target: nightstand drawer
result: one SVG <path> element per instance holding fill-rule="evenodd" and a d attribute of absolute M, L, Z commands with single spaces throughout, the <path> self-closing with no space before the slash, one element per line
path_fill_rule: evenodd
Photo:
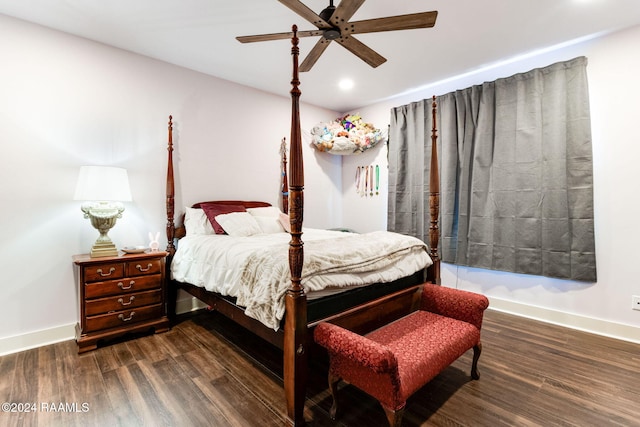
<path fill-rule="evenodd" d="M 156 275 L 137 277 L 129 277 L 118 280 L 106 281 L 101 282 L 85 283 L 85 295 L 86 299 L 109 296 L 112 295 L 117 295 L 155 288 L 160 288 L 162 282 L 160 273 Z"/>
<path fill-rule="evenodd" d="M 161 259 L 141 259 L 143 260 L 132 261 L 126 263 L 126 267 L 125 274 L 128 276 L 135 276 L 153 274 L 157 274 L 161 272 L 163 263 Z"/>
<path fill-rule="evenodd" d="M 141 307 L 131 310 L 127 310 L 94 316 L 88 316 L 86 319 L 86 332 L 92 332 L 100 330 L 118 327 L 125 326 L 149 319 L 161 317 L 164 313 L 162 304 L 155 305 Z"/>
<path fill-rule="evenodd" d="M 141 306 L 157 304 L 162 302 L 162 289 L 120 295 L 103 298 L 88 300 L 85 305 L 85 315 L 90 316 L 122 310 L 130 310 Z"/>
<path fill-rule="evenodd" d="M 84 269 L 84 275 L 85 281 L 101 281 L 111 279 L 115 279 L 124 277 L 124 265 L 121 263 L 107 263 L 103 264 L 99 264 L 87 266 Z"/>

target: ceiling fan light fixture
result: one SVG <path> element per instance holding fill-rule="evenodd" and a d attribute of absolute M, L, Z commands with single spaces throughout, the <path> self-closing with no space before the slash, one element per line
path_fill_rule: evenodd
<path fill-rule="evenodd" d="M 339 39 L 337 38 L 341 37 L 341 33 L 338 29 L 334 28 L 330 28 L 332 29 L 327 29 L 323 31 L 323 36 L 325 39 L 332 40 Z"/>

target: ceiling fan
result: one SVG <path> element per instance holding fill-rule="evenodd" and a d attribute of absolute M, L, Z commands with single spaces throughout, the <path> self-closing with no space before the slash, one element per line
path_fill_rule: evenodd
<path fill-rule="evenodd" d="M 331 0 L 330 5 L 318 14 L 311 10 L 299 0 L 277 0 L 317 27 L 318 30 L 298 31 L 298 37 L 322 36 L 315 45 L 300 66 L 299 70 L 305 72 L 310 70 L 331 42 L 335 41 L 374 68 L 385 62 L 385 58 L 355 38 L 352 34 L 357 34 L 434 27 L 437 15 L 437 11 L 410 14 L 350 22 L 349 20 L 366 0 L 342 0 L 336 8 Z M 292 38 L 292 32 L 235 37 L 239 42 L 246 43 L 284 39 Z"/>

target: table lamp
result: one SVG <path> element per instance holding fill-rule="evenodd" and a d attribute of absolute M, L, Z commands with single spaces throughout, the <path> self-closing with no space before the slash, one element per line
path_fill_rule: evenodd
<path fill-rule="evenodd" d="M 118 252 L 114 244 L 108 236 L 108 232 L 115 224 L 117 219 L 121 217 L 124 210 L 123 201 L 132 201 L 127 172 L 124 168 L 101 166 L 81 166 L 75 193 L 74 200 L 86 201 L 80 206 L 85 218 L 89 218 L 93 227 L 101 233 L 90 251 L 90 257 L 98 257 L 117 256 Z"/>

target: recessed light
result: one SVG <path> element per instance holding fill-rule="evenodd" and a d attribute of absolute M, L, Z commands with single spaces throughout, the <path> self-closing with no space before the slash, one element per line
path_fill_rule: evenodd
<path fill-rule="evenodd" d="M 349 90 L 353 88 L 354 87 L 354 83 L 353 80 L 346 78 L 339 81 L 339 88 L 343 90 Z"/>

